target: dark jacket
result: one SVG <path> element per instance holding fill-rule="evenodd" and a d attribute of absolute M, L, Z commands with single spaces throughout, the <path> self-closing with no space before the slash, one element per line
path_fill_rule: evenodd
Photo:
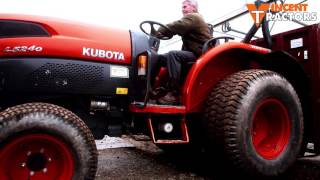
<path fill-rule="evenodd" d="M 175 21 L 167 25 L 171 32 L 166 31 L 164 28 L 159 28 L 159 30 L 158 31 L 165 35 L 171 36 L 172 35 L 179 35 L 182 37 L 183 45 L 183 50 L 192 51 L 195 55 L 200 56 L 201 54 L 203 44 L 212 37 L 208 25 L 204 20 L 202 16 L 198 13 L 191 13 L 186 15 L 181 19 L 176 21 Z"/>

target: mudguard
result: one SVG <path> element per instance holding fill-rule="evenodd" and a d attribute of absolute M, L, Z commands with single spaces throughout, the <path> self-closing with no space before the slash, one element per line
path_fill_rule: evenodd
<path fill-rule="evenodd" d="M 250 60 L 254 60 L 260 58 L 266 54 L 270 53 L 269 49 L 264 48 L 248 44 L 235 42 L 229 42 L 216 47 L 211 49 L 201 56 L 192 67 L 189 72 L 184 85 L 183 90 L 182 98 L 182 102 L 186 107 L 186 112 L 200 112 L 204 102 L 208 94 L 217 83 L 224 78 L 229 75 L 235 72 L 246 69 L 250 68 Z"/>

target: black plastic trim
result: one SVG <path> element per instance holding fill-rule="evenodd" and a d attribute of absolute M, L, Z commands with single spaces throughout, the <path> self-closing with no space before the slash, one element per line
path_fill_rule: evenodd
<path fill-rule="evenodd" d="M 0 38 L 7 38 L 26 37 L 46 37 L 51 36 L 50 34 L 44 27 L 39 24 L 34 23 L 30 22 L 21 21 L 13 20 L 0 20 Z"/>
<path fill-rule="evenodd" d="M 75 94 L 98 95 L 116 96 L 116 88 L 128 88 L 128 95 L 132 95 L 132 78 L 133 74 L 131 66 L 127 66 L 121 65 L 123 67 L 127 67 L 129 71 L 129 77 L 127 78 L 110 77 L 110 70 L 111 66 L 121 66 L 112 64 L 94 62 L 68 59 L 46 58 L 2 58 L 0 61 L 0 93 L 37 93 L 60 94 Z"/>

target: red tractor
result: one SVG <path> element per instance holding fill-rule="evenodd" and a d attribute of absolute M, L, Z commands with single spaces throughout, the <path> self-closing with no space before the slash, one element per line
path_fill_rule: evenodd
<path fill-rule="evenodd" d="M 247 173 L 266 176 L 274 176 L 285 172 L 304 150 L 308 142 L 315 143 L 315 153 L 320 152 L 319 115 L 319 68 L 320 46 L 319 42 L 320 30 L 318 24 L 273 36 L 268 35 L 268 28 L 263 24 L 265 38 L 249 43 L 257 28 L 252 28 L 243 42 L 228 42 L 213 48 L 208 47 L 216 42 L 217 38 L 208 41 L 204 47 L 203 54 L 194 64 L 190 64 L 181 93 L 182 101 L 179 106 L 168 106 L 147 103 L 153 75 L 152 70 L 157 61 L 157 52 L 160 40 L 154 36 L 154 22 L 144 22 L 151 25 L 149 36 L 139 32 L 92 26 L 57 19 L 29 16 L 0 14 L 0 161 L 0 179 L 94 179 L 97 168 L 97 151 L 94 138 L 100 139 L 105 134 L 116 136 L 126 132 L 147 133 L 158 146 L 168 151 L 193 149 L 203 145 L 212 154 L 224 154 L 228 163 L 233 167 Z"/>

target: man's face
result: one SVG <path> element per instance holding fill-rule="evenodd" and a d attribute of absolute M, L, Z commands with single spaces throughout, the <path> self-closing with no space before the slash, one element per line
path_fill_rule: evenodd
<path fill-rule="evenodd" d="M 190 13 L 191 13 L 195 12 L 196 8 L 192 5 L 191 6 L 190 2 L 186 1 L 184 1 L 182 5 L 182 12 L 184 16 Z"/>

